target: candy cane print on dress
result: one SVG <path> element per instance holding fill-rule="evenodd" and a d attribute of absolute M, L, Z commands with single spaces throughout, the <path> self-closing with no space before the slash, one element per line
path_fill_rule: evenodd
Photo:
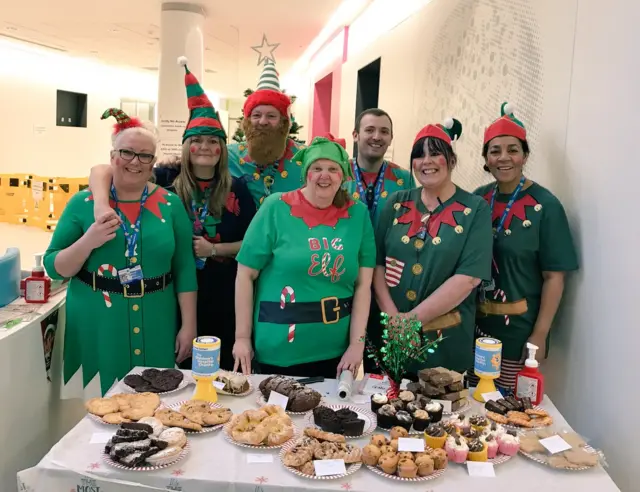
<path fill-rule="evenodd" d="M 118 277 L 117 269 L 112 265 L 108 264 L 102 264 L 98 270 L 98 276 L 104 277 L 105 271 L 111 274 L 114 278 Z M 109 292 L 105 291 L 102 291 L 103 298 L 105 302 L 107 308 L 112 307 L 112 303 Z"/>
<path fill-rule="evenodd" d="M 291 303 L 295 303 L 295 294 L 293 288 L 289 286 L 285 286 L 281 291 L 280 306 L 281 310 L 285 308 L 287 301 L 287 297 Z M 296 324 L 290 324 L 288 331 L 288 342 L 291 343 L 294 341 Z"/>

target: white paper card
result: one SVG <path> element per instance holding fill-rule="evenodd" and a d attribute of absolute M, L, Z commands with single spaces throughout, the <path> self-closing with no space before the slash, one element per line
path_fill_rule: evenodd
<path fill-rule="evenodd" d="M 225 385 L 226 384 L 220 381 L 213 381 L 212 383 L 215 388 L 219 390 L 224 390 Z"/>
<path fill-rule="evenodd" d="M 440 403 L 443 407 L 443 412 L 447 413 L 451 413 L 452 411 L 452 403 L 451 401 L 441 400 L 431 400 L 434 402 Z"/>
<path fill-rule="evenodd" d="M 267 403 L 270 404 L 277 405 L 286 410 L 287 405 L 288 401 L 288 397 L 274 391 L 270 391 L 270 395 Z"/>
<path fill-rule="evenodd" d="M 484 393 L 481 395 L 483 398 L 485 402 L 492 401 L 496 401 L 503 398 L 503 396 L 499 391 L 495 391 L 495 392 Z"/>
<path fill-rule="evenodd" d="M 313 460 L 316 476 L 324 476 L 344 474 L 346 473 L 346 469 L 345 465 L 344 460 L 340 459 L 335 459 L 331 460 Z"/>
<path fill-rule="evenodd" d="M 113 432 L 100 432 L 96 433 L 93 433 L 91 437 L 90 444 L 106 444 L 109 440 L 114 434 Z"/>
<path fill-rule="evenodd" d="M 387 377 L 385 376 L 379 379 L 377 375 L 369 375 L 362 390 L 362 393 L 369 394 L 381 393 L 385 394 L 388 389 L 389 389 L 390 385 Z"/>
<path fill-rule="evenodd" d="M 568 450 L 572 448 L 564 439 L 558 435 L 543 439 L 540 439 L 540 444 L 544 446 L 551 454 L 554 454 Z"/>
<path fill-rule="evenodd" d="M 249 453 L 251 454 L 247 454 L 247 463 L 272 463 L 273 461 L 273 455 L 269 454 L 253 454 Z"/>
<path fill-rule="evenodd" d="M 474 477 L 491 478 L 495 478 L 495 472 L 493 463 L 483 462 L 479 462 L 467 461 L 466 463 L 467 465 L 469 476 Z"/>
<path fill-rule="evenodd" d="M 404 438 L 398 438 L 398 451 L 401 452 L 407 451 L 410 452 L 425 452 L 425 443 L 424 439 Z"/>

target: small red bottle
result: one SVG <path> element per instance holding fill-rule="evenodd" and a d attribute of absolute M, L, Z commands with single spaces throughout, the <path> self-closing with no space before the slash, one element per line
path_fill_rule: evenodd
<path fill-rule="evenodd" d="M 42 265 L 42 254 L 37 254 L 35 257 L 35 266 L 32 271 L 32 275 L 24 279 L 24 295 L 26 303 L 47 303 L 50 293 L 51 279 L 45 275 L 44 269 Z"/>
<path fill-rule="evenodd" d="M 538 370 L 539 364 L 535 357 L 538 347 L 530 343 L 527 343 L 527 348 L 529 355 L 525 362 L 525 367 L 517 374 L 516 379 L 515 394 L 517 398 L 521 399 L 525 397 L 530 398 L 533 405 L 538 405 L 542 401 L 544 394 L 544 377 Z"/>

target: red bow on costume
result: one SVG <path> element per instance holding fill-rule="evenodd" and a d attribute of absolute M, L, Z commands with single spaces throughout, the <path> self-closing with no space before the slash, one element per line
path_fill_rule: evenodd
<path fill-rule="evenodd" d="M 329 140 L 339 144 L 340 145 L 346 150 L 346 140 L 341 138 L 335 138 L 331 133 L 327 133 L 323 135 L 318 135 L 321 137 L 326 138 Z"/>

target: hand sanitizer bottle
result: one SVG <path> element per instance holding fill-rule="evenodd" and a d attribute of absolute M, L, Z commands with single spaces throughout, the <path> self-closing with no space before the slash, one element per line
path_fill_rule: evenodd
<path fill-rule="evenodd" d="M 529 397 L 533 405 L 537 405 L 542 401 L 544 394 L 544 377 L 538 370 L 539 364 L 535 357 L 538 347 L 530 343 L 527 343 L 527 349 L 529 353 L 528 357 L 525 362 L 525 367 L 516 375 L 516 381 L 515 394 L 517 398 Z"/>

